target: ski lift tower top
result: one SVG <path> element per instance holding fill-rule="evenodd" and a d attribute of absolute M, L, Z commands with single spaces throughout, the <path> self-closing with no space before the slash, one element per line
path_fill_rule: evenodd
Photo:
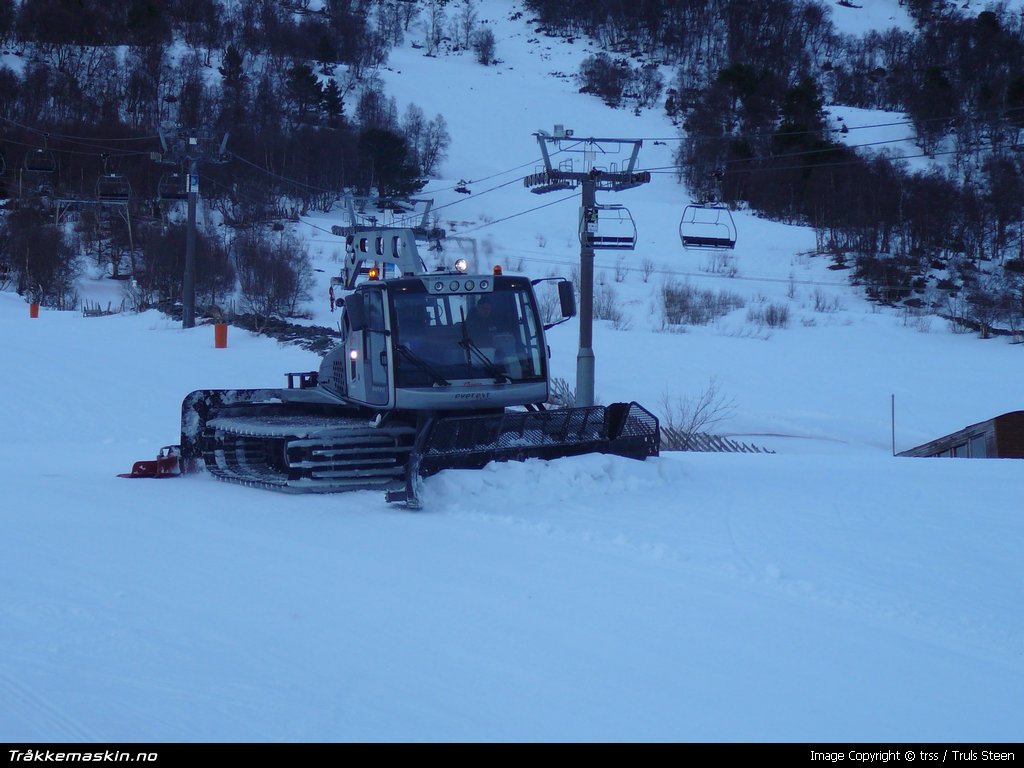
<path fill-rule="evenodd" d="M 579 138 L 563 125 L 555 125 L 553 134 L 539 129 L 535 134 L 542 154 L 544 169 L 524 177 L 524 186 L 539 194 L 557 190 L 582 188 L 580 222 L 597 221 L 597 209 L 596 190 L 623 191 L 650 182 L 651 178 L 649 171 L 636 171 L 636 164 L 642 140 L 617 138 Z M 594 404 L 594 356 L 592 344 L 594 264 L 594 238 L 581 237 L 580 269 L 580 339 L 577 366 L 576 405 L 587 406 Z M 563 156 L 556 166 L 552 158 Z"/>
<path fill-rule="evenodd" d="M 545 168 L 524 178 L 524 186 L 539 194 L 558 189 L 571 189 L 593 181 L 595 190 L 622 191 L 650 182 L 650 173 L 646 171 L 635 171 L 642 139 L 604 138 L 577 138 L 572 130 L 555 124 L 553 134 L 539 129 L 535 134 L 539 144 Z M 551 158 L 555 155 L 566 155 L 556 165 Z"/>

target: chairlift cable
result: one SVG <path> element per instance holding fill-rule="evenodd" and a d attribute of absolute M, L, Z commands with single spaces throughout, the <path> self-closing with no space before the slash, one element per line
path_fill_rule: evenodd
<path fill-rule="evenodd" d="M 730 175 L 763 172 L 771 172 L 787 170 L 805 170 L 809 167 L 805 165 L 790 165 L 788 166 L 763 166 L 725 170 L 723 174 Z M 895 161 L 926 158 L 955 154 L 964 150 L 955 149 L 909 155 L 905 155 L 883 158 L 890 161 Z M 849 160 L 817 163 L 810 167 L 814 169 L 862 164 L 879 158 L 857 156 L 856 158 Z M 685 166 L 664 166 L 647 171 L 654 174 L 668 174 L 677 175 Z M 752 158 L 741 162 L 754 162 L 759 158 Z M 771 158 L 760 158 L 766 160 Z"/>
<path fill-rule="evenodd" d="M 679 271 L 668 268 L 655 268 L 649 273 L 664 276 L 684 278 L 719 279 L 735 282 L 739 281 L 836 288 L 856 288 L 856 285 L 848 282 L 834 282 L 786 277 L 750 276 L 739 274 L 731 275 L 703 272 Z M 537 252 L 516 248 L 515 253 L 517 257 L 529 262 L 557 266 L 575 266 L 571 260 L 577 257 L 573 255 L 565 257 L 568 261 L 536 256 L 524 256 L 523 253 L 535 253 Z M 641 266 L 613 265 L 615 269 L 631 273 L 641 273 L 645 271 Z M 876 287 L 880 290 L 902 290 L 907 286 L 885 285 Z"/>
<path fill-rule="evenodd" d="M 464 184 L 476 184 L 493 179 L 524 168 L 536 166 L 544 160 L 541 158 L 536 158 L 528 162 L 521 164 L 509 169 L 476 179 L 471 179 L 465 180 Z M 420 194 L 433 194 L 441 192 L 454 190 L 456 187 L 463 186 L 463 181 L 454 185 L 443 188 L 430 190 L 426 189 L 422 190 Z"/>
<path fill-rule="evenodd" d="M 738 275 L 726 275 L 710 273 L 679 271 L 668 268 L 658 268 L 653 270 L 654 274 L 675 277 L 713 278 L 734 281 L 792 284 L 820 287 L 847 288 L 856 287 L 847 282 L 832 282 L 793 278 Z M 493 221 L 488 222 L 464 231 L 465 234 L 533 212 L 572 199 L 578 199 L 578 195 L 572 194 Z M 570 261 L 530 255 L 521 257 L 528 261 L 557 266 L 572 266 Z M 332 231 L 303 219 L 302 223 L 311 228 L 337 237 Z M 201 178 L 217 186 L 228 189 L 226 185 L 202 174 Z M 622 266 L 626 272 L 643 272 L 642 267 Z M 906 286 L 877 286 L 883 290 L 892 290 L 901 289 Z M 255 199 L 239 193 L 238 197 L 249 202 L 259 202 Z M 526 249 L 516 249 L 516 254 L 529 253 L 537 253 Z M 575 256 L 567 256 L 566 259 L 571 260 Z"/>
<path fill-rule="evenodd" d="M 966 117 L 981 119 L 996 116 L 1009 116 L 1013 113 L 1024 111 L 1024 107 L 1008 107 L 970 112 L 966 114 L 960 113 L 916 120 L 909 118 L 888 122 L 860 125 L 846 125 L 848 131 L 897 126 L 912 126 L 916 124 L 948 122 Z M 750 133 L 728 135 L 732 139 L 759 139 L 828 133 L 837 130 L 829 125 L 818 129 L 809 129 L 797 131 L 754 131 Z M 644 141 L 681 141 L 691 136 L 715 137 L 711 133 L 701 132 L 696 133 L 687 131 L 685 135 L 669 137 L 639 137 Z M 845 105 L 833 105 L 829 109 L 842 110 Z"/>
<path fill-rule="evenodd" d="M 88 152 L 51 146 L 45 148 L 57 154 L 72 155 L 92 157 L 101 157 L 109 152 L 104 148 L 96 147 L 98 151 L 92 152 Z M 32 144 L 8 138 L 1 139 L 5 144 L 33 149 L 40 149 L 39 144 Z M 150 152 L 122 152 L 115 150 L 117 158 L 140 156 L 148 156 Z"/>
<path fill-rule="evenodd" d="M 502 222 L 563 202 L 573 199 L 578 199 L 578 194 L 574 194 L 563 197 L 548 203 L 542 204 L 520 212 L 498 219 L 483 223 L 467 230 L 464 230 L 462 234 L 467 234 L 484 228 Z"/>
<path fill-rule="evenodd" d="M 74 136 L 56 133 L 50 130 L 38 128 L 24 124 L 10 118 L 0 115 L 0 121 L 6 122 L 24 130 L 41 135 L 46 135 L 50 138 L 58 139 L 66 141 L 151 141 L 159 138 L 159 135 L 133 137 L 119 138 L 114 137 L 106 138 L 98 138 L 78 136 Z"/>
<path fill-rule="evenodd" d="M 200 174 L 200 179 L 230 192 L 238 198 L 244 201 L 254 204 L 258 204 L 261 202 L 255 198 L 239 192 L 233 188 L 215 179 L 204 174 Z M 330 235 L 333 237 L 338 237 L 333 231 L 312 223 L 307 219 L 303 219 L 302 223 L 311 228 Z"/>
<path fill-rule="evenodd" d="M 767 155 L 762 157 L 738 158 L 723 161 L 723 164 L 731 164 L 748 163 L 760 160 L 801 157 L 840 151 L 847 148 L 852 150 L 881 145 L 912 141 L 917 137 L 905 137 L 895 139 L 883 140 L 853 145 L 837 144 L 830 147 Z M 659 166 L 643 169 L 651 172 L 681 168 L 681 165 L 669 165 L 667 166 Z"/>

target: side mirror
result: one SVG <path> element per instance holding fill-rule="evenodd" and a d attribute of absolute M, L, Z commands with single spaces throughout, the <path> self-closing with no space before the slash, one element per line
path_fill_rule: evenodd
<path fill-rule="evenodd" d="M 575 295 L 573 285 L 570 281 L 563 277 L 550 277 L 531 280 L 531 285 L 537 285 L 542 282 L 557 281 L 557 288 L 562 318 L 556 322 L 545 324 L 543 327 L 545 331 L 574 317 L 577 313 Z"/>
<path fill-rule="evenodd" d="M 566 319 L 575 316 L 577 312 L 575 296 L 572 283 L 568 281 L 563 281 L 558 283 L 557 287 L 559 298 L 562 317 Z"/>
<path fill-rule="evenodd" d="M 344 299 L 344 307 L 349 325 L 352 331 L 361 331 L 365 329 L 366 325 L 366 321 L 365 308 L 362 294 L 358 293 L 353 293 Z"/>

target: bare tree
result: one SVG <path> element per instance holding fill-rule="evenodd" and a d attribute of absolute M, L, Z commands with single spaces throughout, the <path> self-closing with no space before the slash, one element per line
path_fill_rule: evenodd
<path fill-rule="evenodd" d="M 642 261 L 640 266 L 642 281 L 646 284 L 655 270 L 656 266 L 653 260 L 646 256 Z"/>
<path fill-rule="evenodd" d="M 446 121 L 441 114 L 437 114 L 434 119 L 428 122 L 424 129 L 421 143 L 418 148 L 419 159 L 422 173 L 429 176 L 447 156 L 447 150 L 451 143 L 451 139 L 447 129 Z"/>
<path fill-rule="evenodd" d="M 489 28 L 484 28 L 474 34 L 471 41 L 471 45 L 478 62 L 484 66 L 488 66 L 494 62 L 495 52 L 495 37 L 493 31 Z"/>
<path fill-rule="evenodd" d="M 456 12 L 453 24 L 454 36 L 459 47 L 464 48 L 469 48 L 472 40 L 472 34 L 477 24 L 478 14 L 474 0 L 463 0 L 461 7 Z"/>
<path fill-rule="evenodd" d="M 418 4 L 411 2 L 398 2 L 398 12 L 401 19 L 402 28 L 407 33 L 412 23 L 418 16 L 420 11 Z"/>
<path fill-rule="evenodd" d="M 300 300 L 308 299 L 312 281 L 312 269 L 308 251 L 293 239 L 282 236 L 280 242 L 274 243 L 264 232 L 249 232 L 235 240 L 234 253 L 240 291 L 245 308 L 256 317 L 257 330 L 262 329 L 271 317 L 293 315 Z"/>
<path fill-rule="evenodd" d="M 658 102 L 664 89 L 664 80 L 656 65 L 647 64 L 634 71 L 632 87 L 636 95 L 637 105 L 641 107 L 649 107 Z"/>
<path fill-rule="evenodd" d="M 407 107 L 403 116 L 401 126 L 401 132 L 405 137 L 416 164 L 421 166 L 420 152 L 423 146 L 427 123 L 426 116 L 422 109 L 411 102 Z"/>
<path fill-rule="evenodd" d="M 444 3 L 440 0 L 431 0 L 427 17 L 423 23 L 427 53 L 431 55 L 436 54 L 444 35 L 447 19 L 444 7 Z"/>
<path fill-rule="evenodd" d="M 412 3 L 392 2 L 382 2 L 377 6 L 376 17 L 376 31 L 386 43 L 393 46 L 401 45 L 404 41 L 403 15 L 400 6 L 416 6 Z"/>
<path fill-rule="evenodd" d="M 735 410 L 735 401 L 724 396 L 720 391 L 716 380 L 712 377 L 704 390 L 695 396 L 681 396 L 665 392 L 661 399 L 662 412 L 661 425 L 666 450 L 688 450 L 691 445 L 694 435 L 705 432 L 718 423 L 731 417 Z"/>
<path fill-rule="evenodd" d="M 62 229 L 44 220 L 38 210 L 24 209 L 10 213 L 5 220 L 4 237 L 0 239 L 0 261 L 7 265 L 7 281 L 16 282 L 17 292 L 42 304 L 65 310 L 74 308 L 78 299 L 76 286 L 80 271 L 77 254 Z"/>

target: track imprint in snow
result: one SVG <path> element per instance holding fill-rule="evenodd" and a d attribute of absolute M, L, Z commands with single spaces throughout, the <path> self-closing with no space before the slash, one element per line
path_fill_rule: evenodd
<path fill-rule="evenodd" d="M 97 735 L 64 714 L 59 707 L 18 681 L 4 670 L 0 669 L 0 690 L 3 694 L 0 698 L 6 701 L 8 712 L 16 709 L 38 724 L 38 732 L 47 734 L 47 740 L 74 742 L 91 742 L 100 741 Z"/>

